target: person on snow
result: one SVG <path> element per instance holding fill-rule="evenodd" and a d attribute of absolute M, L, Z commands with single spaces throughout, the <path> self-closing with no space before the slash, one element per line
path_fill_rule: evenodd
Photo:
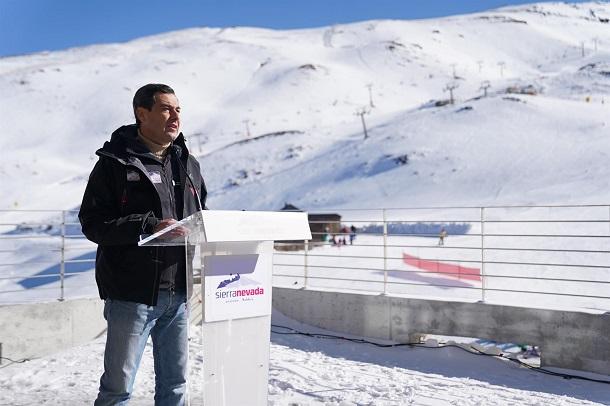
<path fill-rule="evenodd" d="M 104 358 L 104 369 L 95 406 L 126 404 L 131 397 L 134 380 L 148 337 L 152 336 L 155 377 L 155 405 L 186 405 L 186 391 L 188 344 L 187 292 L 192 290 L 192 275 L 187 272 L 187 262 L 193 259 L 182 246 L 138 247 L 139 235 L 155 233 L 204 208 L 207 193 L 197 160 L 189 153 L 180 129 L 180 104 L 172 88 L 162 84 L 148 84 L 137 90 L 132 101 L 136 123 L 119 127 L 97 153 L 99 158 L 90 175 L 78 217 L 85 237 L 98 244 L 95 273 L 100 297 L 105 301 L 104 314 L 108 326 Z M 185 228 L 177 227 L 166 235 L 171 238 L 186 234 Z"/>
<path fill-rule="evenodd" d="M 445 228 L 443 227 L 440 232 L 439 234 L 439 238 L 438 245 L 443 247 L 445 239 L 446 238 L 448 234 Z"/>
<path fill-rule="evenodd" d="M 354 241 L 356 237 L 356 233 L 357 231 L 356 227 L 352 224 L 350 227 L 350 233 L 349 237 L 350 245 L 353 245 L 353 241 Z"/>

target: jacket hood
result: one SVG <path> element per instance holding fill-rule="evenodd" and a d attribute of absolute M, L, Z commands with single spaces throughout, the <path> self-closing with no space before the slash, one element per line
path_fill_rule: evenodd
<path fill-rule="evenodd" d="M 137 141 L 138 132 L 138 128 L 136 124 L 132 124 L 121 126 L 112 133 L 110 140 L 105 142 L 102 148 L 98 149 L 95 153 L 99 156 L 103 155 L 108 156 L 112 156 L 119 160 L 124 162 L 127 161 L 129 156 L 135 153 L 144 153 L 148 152 L 147 150 L 142 148 L 142 144 Z M 188 155 L 188 151 L 182 131 L 172 143 L 172 146 L 177 146 L 181 157 L 186 153 Z"/>

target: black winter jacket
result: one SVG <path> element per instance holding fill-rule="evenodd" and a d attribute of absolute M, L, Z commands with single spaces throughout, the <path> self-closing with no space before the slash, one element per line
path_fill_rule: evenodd
<path fill-rule="evenodd" d="M 163 202 L 168 200 L 166 196 L 161 197 L 141 160 L 142 154 L 137 152 L 137 125 L 129 125 L 117 129 L 103 147 L 96 152 L 99 158 L 90 175 L 79 213 L 79 218 L 84 235 L 90 240 L 98 244 L 96 259 L 96 279 L 101 299 L 107 298 L 131 301 L 156 306 L 161 275 L 167 267 L 177 265 L 168 262 L 168 258 L 181 261 L 180 268 L 184 269 L 185 264 L 184 247 L 138 247 L 141 234 L 149 234 L 168 211 Z M 198 161 L 190 155 L 184 142 L 184 138 L 181 133 L 174 143 L 174 150 L 189 174 L 201 199 L 200 207 L 204 207 L 207 193 Z M 190 182 L 186 177 L 184 170 L 180 170 L 181 212 L 178 219 L 186 217 L 198 211 L 197 199 Z M 189 272 L 187 283 L 189 292 L 192 285 L 192 276 Z M 192 261 L 192 255 L 188 255 L 187 261 Z"/>

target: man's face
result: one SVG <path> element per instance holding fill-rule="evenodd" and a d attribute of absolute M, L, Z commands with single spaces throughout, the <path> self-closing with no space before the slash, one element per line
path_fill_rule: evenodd
<path fill-rule="evenodd" d="M 141 107 L 137 107 L 137 112 L 140 123 L 140 130 L 145 137 L 161 145 L 168 144 L 177 138 L 179 134 L 180 124 L 180 107 L 177 97 L 173 94 L 155 93 L 155 102 L 150 111 Z"/>

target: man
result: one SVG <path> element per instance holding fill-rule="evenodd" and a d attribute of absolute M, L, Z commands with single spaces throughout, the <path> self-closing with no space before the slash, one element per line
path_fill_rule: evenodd
<path fill-rule="evenodd" d="M 119 127 L 97 153 L 99 159 L 92 171 L 84 195 L 79 215 L 83 232 L 87 238 L 98 244 L 96 259 L 96 279 L 100 296 L 105 301 L 104 314 L 108 325 L 104 361 L 104 371 L 95 405 L 124 405 L 129 401 L 135 377 L 148 337 L 152 335 L 155 375 L 155 405 L 184 405 L 186 397 L 188 338 L 187 292 L 192 286 L 192 275 L 188 274 L 186 264 L 192 257 L 186 258 L 184 247 L 141 247 L 137 245 L 141 235 L 155 233 L 204 207 L 207 193 L 197 160 L 188 153 L 183 136 L 180 132 L 180 106 L 173 90 L 168 86 L 160 84 L 147 84 L 134 94 L 133 105 L 136 124 Z M 187 231 L 179 227 L 171 231 L 171 237 L 182 235 Z"/>
<path fill-rule="evenodd" d="M 442 227 L 440 232 L 439 234 L 439 238 L 438 245 L 440 246 L 444 246 L 444 241 L 448 234 L 444 227 Z"/>
<path fill-rule="evenodd" d="M 353 241 L 355 240 L 356 236 L 357 228 L 352 224 L 350 227 L 350 235 L 349 237 L 350 241 L 350 245 L 353 245 Z"/>

